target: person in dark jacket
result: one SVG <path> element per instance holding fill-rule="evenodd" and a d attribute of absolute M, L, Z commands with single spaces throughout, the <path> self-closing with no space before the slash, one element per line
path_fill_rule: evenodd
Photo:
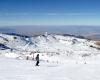
<path fill-rule="evenodd" d="M 39 54 L 37 54 L 36 59 L 36 66 L 39 66 Z"/>

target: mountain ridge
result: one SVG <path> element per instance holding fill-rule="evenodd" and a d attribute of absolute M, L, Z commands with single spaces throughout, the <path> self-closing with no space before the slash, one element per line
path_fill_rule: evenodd
<path fill-rule="evenodd" d="M 64 35 L 53 34 L 49 34 L 46 32 L 45 34 L 33 37 L 26 37 L 18 35 L 1 34 L 0 35 L 1 36 L 3 37 L 0 37 L 0 44 L 4 44 L 2 45 L 9 47 L 9 49 L 1 50 L 0 49 L 1 55 L 2 55 L 6 56 L 11 55 L 10 57 L 13 57 L 11 56 L 15 55 L 14 58 L 20 58 L 24 59 L 28 57 L 31 57 L 31 59 L 34 53 L 35 55 L 39 53 L 41 56 L 42 60 L 56 60 L 53 58 L 57 58 L 58 62 L 60 58 L 61 59 L 65 59 L 63 60 L 66 61 L 66 59 L 69 55 L 69 57 L 76 57 L 74 56 L 78 57 L 78 56 L 82 57 L 86 57 L 94 55 L 94 56 L 99 54 L 100 52 L 100 48 L 98 48 L 98 46 L 94 43 L 96 42 L 91 40 L 80 38 L 78 38 L 72 35 L 71 36 L 67 35 L 62 36 Z M 8 40 L 5 40 L 6 39 Z"/>

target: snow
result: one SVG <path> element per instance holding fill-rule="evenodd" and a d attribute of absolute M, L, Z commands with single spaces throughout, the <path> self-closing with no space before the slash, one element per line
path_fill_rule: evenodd
<path fill-rule="evenodd" d="M 0 80 L 100 80 L 99 73 L 100 75 L 100 50 L 96 44 L 95 46 L 95 41 L 85 39 L 75 38 L 77 37 L 59 35 L 53 34 L 48 34 L 47 32 L 43 35 L 42 35 L 34 37 L 30 37 L 26 38 L 21 36 L 14 35 L 0 34 L 0 44 L 1 44 L 10 48 L 2 50 L 2 46 L 1 45 L 0 56 Z M 35 66 L 35 60 L 34 60 L 37 54 L 41 55 L 40 56 L 40 66 L 38 67 Z M 17 38 L 14 38 L 15 37 Z M 29 60 L 26 60 L 27 59 Z"/>
<path fill-rule="evenodd" d="M 18 54 L 12 53 L 5 53 L 5 57 L 11 58 L 15 58 L 19 56 Z"/>
<path fill-rule="evenodd" d="M 100 80 L 100 62 L 99 64 L 100 60 L 100 56 L 99 55 L 97 59 L 92 57 L 90 61 L 89 59 L 90 62 L 86 63 L 88 64 L 78 63 L 76 64 L 74 60 L 70 60 L 66 63 L 65 64 L 59 63 L 49 63 L 44 61 L 40 61 L 40 66 L 38 67 L 35 66 L 35 61 L 20 60 L 16 59 L 12 59 L 8 58 L 0 57 L 0 80 Z"/>
<path fill-rule="evenodd" d="M 28 56 L 32 58 L 33 54 L 39 53 L 39 54 L 44 56 L 40 57 L 43 59 L 41 60 L 47 60 L 51 62 L 51 60 L 58 62 L 64 62 L 65 61 L 66 63 L 66 58 L 68 57 L 72 57 L 77 56 L 77 57 L 81 56 L 81 57 L 85 55 L 89 56 L 94 55 L 98 55 L 100 52 L 100 50 L 96 49 L 99 48 L 95 45 L 95 41 L 84 39 L 82 39 L 70 36 L 66 36 L 53 34 L 48 34 L 47 31 L 44 35 L 40 35 L 35 37 L 28 37 L 26 38 L 21 36 L 13 35 L 4 34 L 0 34 L 0 43 L 5 46 L 8 47 L 9 47 L 7 51 L 7 49 L 3 50 L 0 50 L 0 54 L 5 56 L 8 57 L 19 58 L 17 57 L 24 58 Z M 2 47 L 0 48 L 2 49 Z M 92 46 L 94 47 L 91 47 Z M 63 61 L 62 60 L 63 58 Z"/>

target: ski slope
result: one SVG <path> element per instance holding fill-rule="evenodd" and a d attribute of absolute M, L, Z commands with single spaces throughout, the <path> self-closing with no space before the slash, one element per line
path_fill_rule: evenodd
<path fill-rule="evenodd" d="M 99 55 L 97 59 L 97 57 L 92 57 L 90 60 L 89 59 L 87 64 L 79 63 L 76 64 L 74 61 L 68 61 L 67 63 L 63 64 L 57 63 L 59 64 L 55 63 L 49 63 L 42 61 L 40 61 L 40 66 L 38 67 L 34 66 L 36 62 L 32 61 L 12 59 L 3 57 L 0 57 L 0 80 L 100 80 L 100 57 Z"/>

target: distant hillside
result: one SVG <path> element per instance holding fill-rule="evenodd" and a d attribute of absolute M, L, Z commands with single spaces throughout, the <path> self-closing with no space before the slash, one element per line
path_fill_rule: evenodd
<path fill-rule="evenodd" d="M 16 30 L 12 28 L 6 27 L 0 27 L 0 33 L 16 33 Z"/>
<path fill-rule="evenodd" d="M 91 34 L 87 34 L 85 37 L 89 39 L 96 40 L 100 40 L 100 33 L 93 33 Z"/>
<path fill-rule="evenodd" d="M 51 33 L 56 34 L 60 34 L 64 35 L 68 34 L 78 36 L 83 38 L 83 36 L 89 39 L 98 40 L 100 39 L 100 26 L 87 26 L 83 25 L 82 27 L 82 25 L 80 26 L 74 25 L 76 26 L 72 25 L 74 26 L 68 25 L 61 25 L 63 26 L 60 25 L 56 26 L 58 25 L 55 26 L 51 25 L 53 26 L 41 25 L 36 26 L 38 25 L 27 26 L 29 25 L 25 26 L 10 26 L 6 27 L 8 26 L 4 27 L 1 27 L 0 30 L 1 33 L 15 33 L 23 35 L 31 36 L 35 36 L 43 34 L 46 32 L 50 33 L 48 34 L 53 34 Z M 98 34 L 95 34 L 96 33 Z"/>

